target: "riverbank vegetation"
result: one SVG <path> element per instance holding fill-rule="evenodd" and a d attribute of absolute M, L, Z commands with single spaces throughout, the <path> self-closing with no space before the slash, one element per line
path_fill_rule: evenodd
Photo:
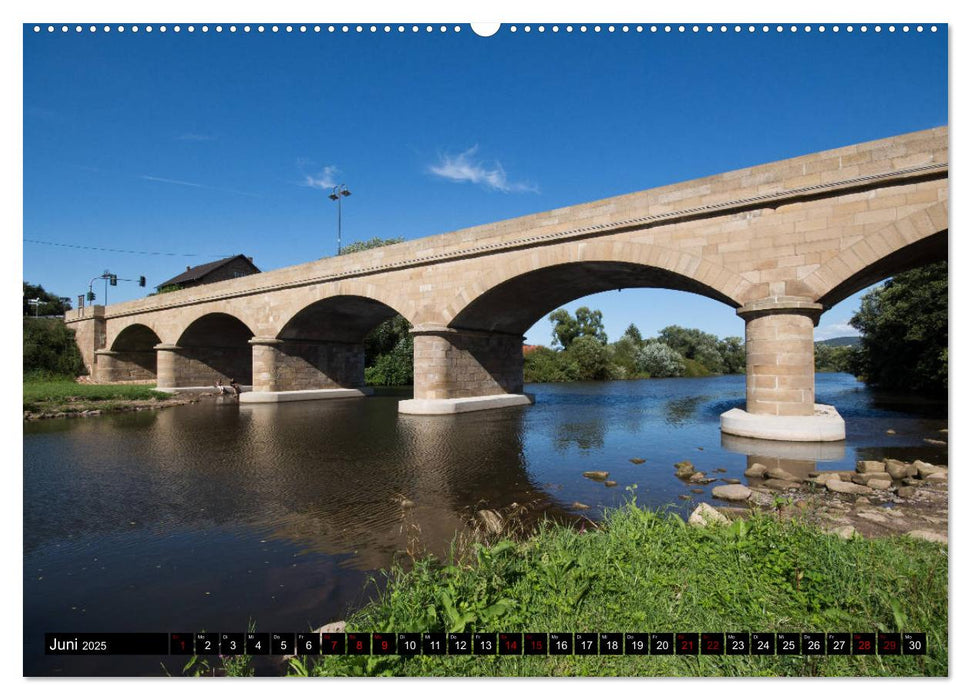
<path fill-rule="evenodd" d="M 633 503 L 609 513 L 600 525 L 582 528 L 546 523 L 526 541 L 502 539 L 490 545 L 474 544 L 445 562 L 429 558 L 392 569 L 378 599 L 348 617 L 346 631 L 644 632 L 711 631 L 926 632 L 927 656 L 536 656 L 302 657 L 291 664 L 291 673 L 320 675 L 451 676 L 877 676 L 948 675 L 947 632 L 948 593 L 947 546 L 907 538 L 843 539 L 803 522 L 759 514 L 724 526 L 692 528 L 675 515 L 642 510 Z"/>
<path fill-rule="evenodd" d="M 860 350 L 851 355 L 850 370 L 868 384 L 884 389 L 921 392 L 941 396 L 947 394 L 948 378 L 948 286 L 947 263 L 941 262 L 900 274 L 868 292 L 861 298 L 861 307 L 849 322 L 862 333 Z"/>
<path fill-rule="evenodd" d="M 23 387 L 23 410 L 30 413 L 42 415 L 83 413 L 87 411 L 109 411 L 131 406 L 136 402 L 145 402 L 172 401 L 171 395 L 158 391 L 151 385 L 114 385 L 80 384 L 71 377 L 36 374 L 24 378 Z"/>
<path fill-rule="evenodd" d="M 548 316 L 553 325 L 554 348 L 536 346 L 527 348 L 524 360 L 524 378 L 526 382 L 547 382 L 649 378 L 658 377 L 692 377 L 745 372 L 744 342 L 738 336 L 722 339 L 700 330 L 671 325 L 662 329 L 656 338 L 644 338 L 636 325 L 631 324 L 619 340 L 608 344 L 600 311 L 580 306 L 574 315 L 561 308 Z"/>

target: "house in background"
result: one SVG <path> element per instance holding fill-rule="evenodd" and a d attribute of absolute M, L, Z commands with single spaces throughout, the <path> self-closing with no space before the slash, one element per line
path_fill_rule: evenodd
<path fill-rule="evenodd" d="M 187 267 L 184 272 L 156 286 L 157 291 L 172 291 L 176 289 L 183 289 L 245 276 L 262 272 L 253 263 L 252 258 L 241 254 L 194 267 Z"/>

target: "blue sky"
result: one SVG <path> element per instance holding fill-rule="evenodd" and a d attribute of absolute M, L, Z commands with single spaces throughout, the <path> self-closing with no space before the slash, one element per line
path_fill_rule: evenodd
<path fill-rule="evenodd" d="M 343 243 L 379 236 L 411 239 L 947 123 L 947 30 L 898 32 L 817 32 L 718 32 L 596 32 L 508 31 L 483 39 L 469 31 L 385 32 L 284 32 L 229 32 L 227 23 L 221 33 L 196 31 L 117 31 L 36 33 L 24 26 L 23 138 L 24 278 L 62 296 L 76 297 L 106 268 L 126 279 L 146 275 L 150 287 L 193 265 L 230 254 L 246 253 L 264 270 L 310 261 L 336 251 L 336 211 L 325 190 L 344 181 L 353 193 L 344 203 Z M 724 335 L 743 335 L 744 324 L 723 304 L 682 292 L 632 289 L 587 297 L 568 305 L 600 308 L 611 340 L 634 321 L 646 336 L 673 322 Z M 843 326 L 858 305 L 857 294 L 822 316 L 817 338 L 848 334 Z M 124 282 L 109 290 L 109 303 L 134 298 L 146 291 Z M 527 334 L 528 342 L 550 344 L 550 325 L 544 319 Z M 163 255 L 140 255 L 66 246 L 147 251 Z"/>

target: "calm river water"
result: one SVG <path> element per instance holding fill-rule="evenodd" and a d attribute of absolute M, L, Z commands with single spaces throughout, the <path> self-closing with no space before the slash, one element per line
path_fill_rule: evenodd
<path fill-rule="evenodd" d="M 537 514 L 577 517 L 576 501 L 592 507 L 581 514 L 595 519 L 630 495 L 624 488 L 636 483 L 639 504 L 688 511 L 710 494 L 694 494 L 674 476 L 673 463 L 688 458 L 701 470 L 726 469 L 714 476 L 741 478 L 749 460 L 795 458 L 808 470 L 818 461 L 827 469 L 851 468 L 857 459 L 890 456 L 947 463 L 946 448 L 923 442 L 946 426 L 946 404 L 878 396 L 846 374 L 817 376 L 817 402 L 834 404 L 847 421 L 847 441 L 819 449 L 728 439 L 719 432 L 719 413 L 744 403 L 744 376 L 528 386 L 537 399 L 534 406 L 444 417 L 402 416 L 395 409 L 404 392 L 342 401 L 244 406 L 213 400 L 166 410 L 24 423 L 24 670 L 27 675 L 136 675 L 161 673 L 161 661 L 177 676 L 182 665 L 178 657 L 44 657 L 44 632 L 245 631 L 251 619 L 260 631 L 303 631 L 340 618 L 374 593 L 367 580 L 418 536 L 426 550 L 440 553 L 476 509 L 526 504 Z M 585 470 L 606 470 L 619 485 L 612 488 L 582 477 Z"/>

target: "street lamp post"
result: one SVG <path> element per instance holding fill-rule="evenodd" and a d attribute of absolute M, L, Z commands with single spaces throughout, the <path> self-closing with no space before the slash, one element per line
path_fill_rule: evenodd
<path fill-rule="evenodd" d="M 351 195 L 351 192 L 347 189 L 345 184 L 342 183 L 341 185 L 333 187 L 330 195 L 328 195 L 331 200 L 337 201 L 338 205 L 338 238 L 337 236 L 338 246 L 337 251 L 340 256 L 342 247 L 341 242 L 342 214 L 342 207 L 341 202 L 343 198 Z"/>

